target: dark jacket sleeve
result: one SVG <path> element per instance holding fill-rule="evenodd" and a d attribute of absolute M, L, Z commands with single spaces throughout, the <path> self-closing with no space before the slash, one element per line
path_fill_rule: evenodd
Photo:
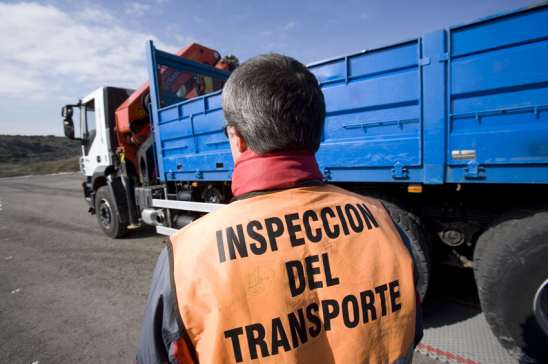
<path fill-rule="evenodd" d="M 168 248 L 164 248 L 160 255 L 155 268 L 145 310 L 137 352 L 137 363 L 173 363 L 186 364 L 193 361 L 184 359 L 188 352 L 184 338 L 184 332 L 181 327 L 175 293 L 172 283 L 171 272 L 171 265 L 170 252 Z"/>

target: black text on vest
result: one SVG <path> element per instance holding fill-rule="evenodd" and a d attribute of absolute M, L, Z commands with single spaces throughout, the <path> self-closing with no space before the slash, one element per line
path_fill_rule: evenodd
<path fill-rule="evenodd" d="M 245 224 L 239 224 L 216 231 L 216 237 L 219 262 L 244 258 L 250 255 L 261 255 L 268 251 L 278 251 L 278 239 L 287 233 L 291 247 L 296 247 L 308 243 L 317 243 L 326 239 L 334 240 L 340 236 L 361 233 L 365 230 L 371 230 L 379 227 L 375 218 L 367 206 L 363 203 L 351 204 L 324 207 L 317 210 L 307 210 L 300 214 L 295 212 L 287 214 L 282 217 L 270 217 L 259 220 L 253 220 Z"/>
<path fill-rule="evenodd" d="M 252 359 L 251 360 L 275 355 L 293 350 L 318 337 L 322 331 L 329 332 L 337 325 L 342 325 L 347 329 L 363 329 L 363 326 L 376 321 L 382 317 L 394 314 L 401 310 L 403 304 L 400 293 L 400 280 L 395 280 L 355 294 L 349 294 L 340 299 L 326 299 L 313 302 L 302 308 L 283 316 L 273 317 L 269 325 L 259 322 L 237 327 L 224 331 L 224 337 L 232 348 L 235 362 Z M 405 304 L 413 304 L 412 301 Z"/>

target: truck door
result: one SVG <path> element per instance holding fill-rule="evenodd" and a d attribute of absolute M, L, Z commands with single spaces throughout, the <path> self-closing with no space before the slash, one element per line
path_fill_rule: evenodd
<path fill-rule="evenodd" d="M 81 159 L 81 168 L 85 176 L 91 176 L 101 167 L 111 165 L 111 155 L 109 147 L 110 136 L 107 133 L 107 129 L 105 122 L 103 93 L 101 89 L 93 93 L 93 97 L 84 99 L 80 109 L 80 113 L 82 140 L 82 149 L 83 155 Z"/>

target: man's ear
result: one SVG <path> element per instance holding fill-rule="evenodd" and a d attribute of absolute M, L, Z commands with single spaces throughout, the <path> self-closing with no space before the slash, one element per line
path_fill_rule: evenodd
<path fill-rule="evenodd" d="M 237 130 L 236 128 L 232 126 L 228 126 L 227 132 L 232 139 L 235 147 L 238 152 L 241 153 L 245 152 L 248 149 L 247 144 L 245 140 Z"/>
<path fill-rule="evenodd" d="M 228 126 L 226 130 L 230 145 L 231 154 L 234 161 L 237 161 L 243 152 L 244 153 L 248 149 L 247 144 L 242 136 L 238 132 L 236 128 L 232 126 Z"/>
<path fill-rule="evenodd" d="M 244 138 L 243 138 L 238 132 L 236 136 L 237 138 L 237 147 L 240 153 L 242 153 L 246 151 L 248 149 L 247 144 Z"/>

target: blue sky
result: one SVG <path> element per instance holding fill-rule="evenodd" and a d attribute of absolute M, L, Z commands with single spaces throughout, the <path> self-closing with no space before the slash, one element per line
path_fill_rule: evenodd
<path fill-rule="evenodd" d="M 153 39 L 159 49 L 174 51 L 195 41 L 217 50 L 222 54 L 236 54 L 242 61 L 256 54 L 273 51 L 289 55 L 307 63 L 406 40 L 437 29 L 470 21 L 499 12 L 507 11 L 537 3 L 539 1 L 517 0 L 483 0 L 347 1 L 299 0 L 255 1 L 186 1 L 166 0 L 144 1 L 0 1 L 0 128 L 0 134 L 40 135 L 45 134 L 62 135 L 60 109 L 63 104 L 74 102 L 96 88 L 107 85 L 135 88 L 147 78 L 145 47 L 146 40 Z"/>

